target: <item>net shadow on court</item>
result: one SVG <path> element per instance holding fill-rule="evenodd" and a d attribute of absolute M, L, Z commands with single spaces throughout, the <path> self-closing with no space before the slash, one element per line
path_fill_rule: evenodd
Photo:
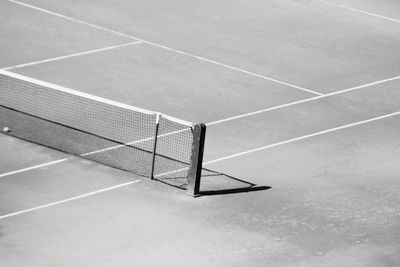
<path fill-rule="evenodd" d="M 224 173 L 205 168 L 203 168 L 202 171 L 200 187 L 199 196 L 208 196 L 230 194 L 242 193 L 246 193 L 271 189 L 271 186 L 263 186 L 252 183 L 232 176 Z M 158 181 L 162 183 L 185 191 L 187 187 L 186 178 L 184 175 L 175 175 L 174 177 L 170 177 L 158 180 Z"/>
<path fill-rule="evenodd" d="M 271 186 L 263 186 L 252 183 L 227 174 L 212 170 L 203 168 L 203 174 L 201 180 L 200 195 L 209 195 L 207 196 L 216 195 L 231 194 L 242 193 L 246 193 L 271 189 Z"/>
<path fill-rule="evenodd" d="M 97 162 L 102 164 L 158 180 L 167 179 L 180 181 L 174 177 L 184 177 L 187 193 L 194 196 L 198 195 L 205 136 L 205 124 L 201 123 L 195 124 L 157 112 L 135 107 L 38 80 L 10 72 L 0 70 L 0 125 L 2 133 L 37 144 Z"/>

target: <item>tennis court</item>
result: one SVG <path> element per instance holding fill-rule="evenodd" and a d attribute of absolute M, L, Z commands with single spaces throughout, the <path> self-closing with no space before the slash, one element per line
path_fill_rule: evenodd
<path fill-rule="evenodd" d="M 0 4 L 0 168 L 0 266 L 11 266 L 398 266 L 400 262 L 400 137 L 400 4 L 393 0 L 346 0 L 198 1 L 139 1 L 117 0 L 108 1 L 2 0 Z M 199 193 L 193 184 L 199 182 Z"/>

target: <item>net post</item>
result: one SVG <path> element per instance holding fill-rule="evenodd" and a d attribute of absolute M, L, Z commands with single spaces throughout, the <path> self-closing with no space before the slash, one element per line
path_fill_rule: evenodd
<path fill-rule="evenodd" d="M 206 125 L 204 123 L 200 123 L 193 126 L 192 131 L 193 129 L 193 141 L 191 151 L 190 165 L 188 173 L 188 179 L 187 194 L 191 196 L 195 197 L 200 195 L 200 184 L 202 168 L 203 157 L 205 140 L 206 129 Z"/>
<path fill-rule="evenodd" d="M 153 146 L 152 156 L 151 169 L 149 177 L 152 181 L 154 178 L 155 163 L 156 155 L 157 143 L 159 127 L 160 113 L 157 113 L 156 117 L 155 130 Z"/>

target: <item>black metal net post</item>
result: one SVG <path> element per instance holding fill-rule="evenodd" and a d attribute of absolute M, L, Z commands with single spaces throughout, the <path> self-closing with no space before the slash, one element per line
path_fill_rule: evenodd
<path fill-rule="evenodd" d="M 188 177 L 187 194 L 195 197 L 200 195 L 200 187 L 202 167 L 204 150 L 205 139 L 206 129 L 206 125 L 203 123 L 199 124 L 193 125 L 193 136 L 192 151 L 190 161 L 190 167 L 188 173 Z"/>

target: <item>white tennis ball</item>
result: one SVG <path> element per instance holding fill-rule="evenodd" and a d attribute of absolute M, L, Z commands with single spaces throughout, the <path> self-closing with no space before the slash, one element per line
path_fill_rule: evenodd
<path fill-rule="evenodd" d="M 8 127 L 4 127 L 3 130 L 5 132 L 9 132 L 10 130 Z"/>

